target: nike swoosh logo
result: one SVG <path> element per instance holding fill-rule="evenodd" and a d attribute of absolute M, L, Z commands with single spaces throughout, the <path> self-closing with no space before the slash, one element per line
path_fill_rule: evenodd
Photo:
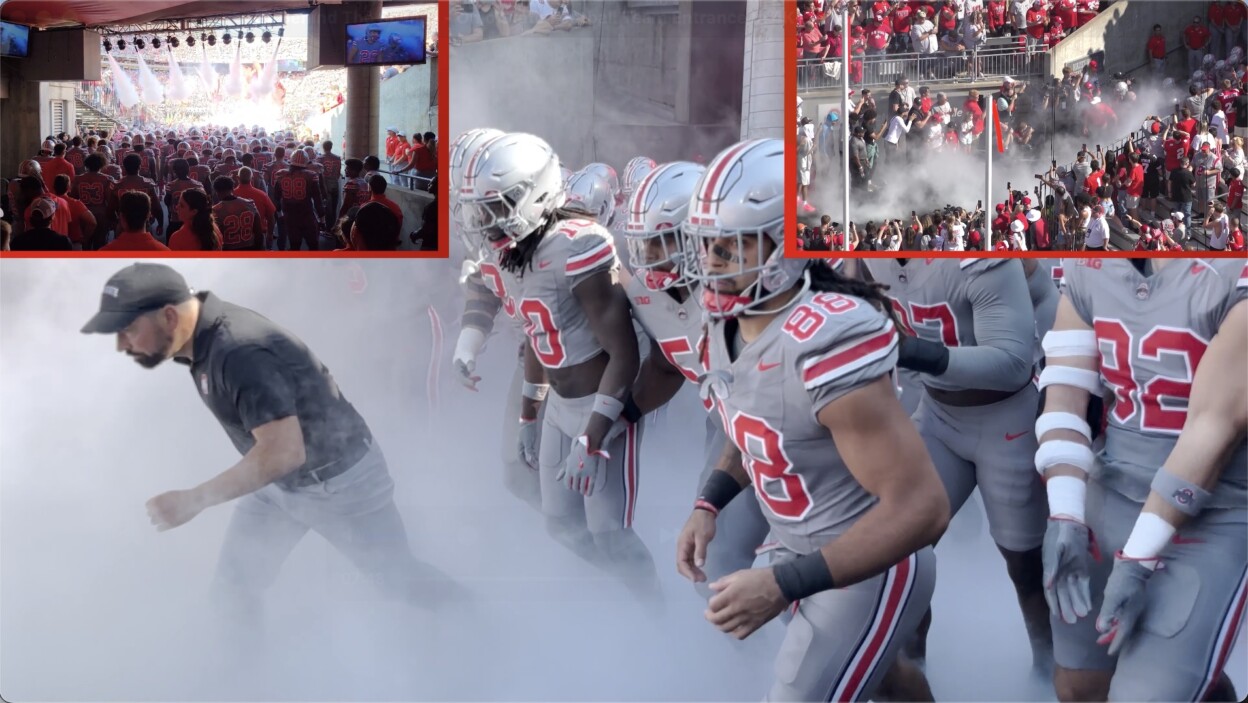
<path fill-rule="evenodd" d="M 550 266 L 551 262 L 549 261 L 542 261 L 544 262 L 539 262 L 539 268 L 544 269 Z"/>
<path fill-rule="evenodd" d="M 1020 433 L 1014 434 L 1007 433 L 1005 436 L 1006 441 L 1012 441 L 1029 433 L 1028 430 Z"/>
<path fill-rule="evenodd" d="M 758 369 L 760 372 L 765 371 L 781 366 L 783 362 L 778 362 L 770 364 L 760 361 L 758 365 Z"/>

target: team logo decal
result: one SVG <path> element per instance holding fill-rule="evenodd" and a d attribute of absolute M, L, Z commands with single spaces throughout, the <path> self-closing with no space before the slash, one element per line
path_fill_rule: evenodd
<path fill-rule="evenodd" d="M 1141 283 L 1137 288 L 1135 293 L 1137 298 L 1141 300 L 1145 300 L 1149 298 L 1150 292 L 1149 287 L 1146 283 Z"/>
<path fill-rule="evenodd" d="M 1194 494 L 1192 490 L 1188 488 L 1181 488 L 1183 489 L 1176 490 L 1172 497 L 1177 502 L 1182 505 L 1189 505 L 1194 499 Z"/>

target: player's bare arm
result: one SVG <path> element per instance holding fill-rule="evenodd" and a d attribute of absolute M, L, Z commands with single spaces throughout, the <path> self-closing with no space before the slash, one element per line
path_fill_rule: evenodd
<path fill-rule="evenodd" d="M 706 582 L 707 577 L 702 568 L 705 564 L 707 547 L 713 539 L 716 531 L 715 521 L 721 505 L 726 505 L 730 497 L 751 486 L 751 481 L 744 467 L 741 452 L 733 442 L 727 441 L 724 446 L 715 469 L 708 478 L 695 502 L 695 507 L 678 537 L 677 552 L 677 572 L 694 583 Z M 725 498 L 718 498 L 721 493 Z"/>
<path fill-rule="evenodd" d="M 834 582 L 841 586 L 854 584 L 881 573 L 916 551 L 936 542 L 943 533 L 950 517 L 947 496 L 921 438 L 898 401 L 890 377 L 884 376 L 826 405 L 818 414 L 819 423 L 828 429 L 854 478 L 880 501 L 843 534 L 821 550 Z"/>
<path fill-rule="evenodd" d="M 549 384 L 546 370 L 537 357 L 531 343 L 526 343 L 524 357 L 524 380 L 526 388 L 530 386 L 541 389 L 541 397 L 532 397 L 537 394 L 525 393 L 521 405 L 521 420 L 535 421 L 537 417 L 539 408 Z"/>
<path fill-rule="evenodd" d="M 1194 375 L 1187 417 L 1178 441 L 1154 478 L 1144 506 L 1122 550 L 1114 555 L 1114 566 L 1105 587 L 1103 603 L 1095 625 L 1102 636 L 1097 643 L 1109 645 L 1109 654 L 1116 654 L 1130 640 L 1148 605 L 1146 585 L 1163 560 L 1161 555 L 1184 524 L 1200 514 L 1209 500 L 1235 446 L 1241 442 L 1248 427 L 1248 381 L 1242 371 L 1248 361 L 1245 342 L 1248 331 L 1248 301 L 1241 301 L 1234 306 L 1210 344 Z"/>
<path fill-rule="evenodd" d="M 639 360 L 636 336 L 625 292 L 611 271 L 602 271 L 581 281 L 572 291 L 587 317 L 592 331 L 608 356 L 608 361 L 600 379 L 597 395 L 610 397 L 623 404 L 639 369 Z M 603 439 L 614 422 L 614 419 L 594 411 L 590 416 L 585 432 L 589 451 L 599 451 Z"/>
<path fill-rule="evenodd" d="M 161 531 L 172 529 L 188 522 L 204 510 L 252 493 L 289 474 L 303 465 L 306 460 L 305 447 L 298 417 L 291 415 L 256 427 L 252 433 L 256 440 L 255 445 L 235 465 L 213 478 L 189 490 L 167 492 L 148 501 L 147 508 L 152 523 Z"/>
<path fill-rule="evenodd" d="M 1226 373 L 1227 369 L 1248 369 L 1248 301 L 1241 301 L 1233 307 L 1203 356 L 1195 374 L 1185 424 L 1174 448 L 1161 468 L 1179 483 L 1186 483 L 1205 491 L 1211 491 L 1226 468 L 1229 456 L 1248 429 L 1248 376 L 1242 373 Z M 1171 496 L 1159 491 L 1156 480 L 1142 511 L 1155 514 L 1177 529 L 1197 514 L 1187 507 L 1181 510 Z"/>
<path fill-rule="evenodd" d="M 648 414 L 669 402 L 679 391 L 686 380 L 682 373 L 668 360 L 655 340 L 650 339 L 650 354 L 641 364 L 637 379 L 633 386 L 633 399 L 641 415 Z"/>

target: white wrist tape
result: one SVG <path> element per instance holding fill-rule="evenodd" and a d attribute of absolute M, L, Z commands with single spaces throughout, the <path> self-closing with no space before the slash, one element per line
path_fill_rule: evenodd
<path fill-rule="evenodd" d="M 1058 465 L 1070 465 L 1083 471 L 1087 474 L 1091 473 L 1094 463 L 1094 454 L 1088 446 L 1077 442 L 1066 440 L 1050 440 L 1040 444 L 1035 456 L 1035 464 L 1037 471 L 1043 475 L 1046 470 Z"/>
<path fill-rule="evenodd" d="M 1064 331 L 1049 331 L 1043 339 L 1042 344 L 1046 357 L 1100 357 L 1094 330 L 1066 330 Z"/>
<path fill-rule="evenodd" d="M 606 417 L 613 423 L 618 419 L 624 408 L 624 403 L 611 396 L 603 394 L 596 394 L 591 412 L 597 413 Z"/>
<path fill-rule="evenodd" d="M 544 401 L 550 388 L 548 384 L 535 384 L 525 381 L 522 387 L 522 393 L 523 397 L 539 402 Z"/>
<path fill-rule="evenodd" d="M 463 327 L 458 337 L 453 360 L 466 362 L 474 361 L 484 346 L 486 339 L 485 333 L 474 327 Z"/>
<path fill-rule="evenodd" d="M 1162 551 L 1172 540 L 1176 532 L 1176 527 L 1167 522 L 1156 513 L 1146 512 L 1141 512 L 1127 541 L 1122 550 L 1122 555 L 1130 559 L 1143 560 L 1156 559 Z"/>
<path fill-rule="evenodd" d="M 1055 411 L 1040 414 L 1037 418 L 1035 425 L 1035 435 L 1038 441 L 1043 442 L 1046 433 L 1056 430 L 1067 430 L 1077 432 L 1091 443 L 1092 439 L 1090 426 L 1084 419 L 1072 413 Z"/>
<path fill-rule="evenodd" d="M 1086 481 L 1075 477 L 1062 475 L 1053 477 L 1047 480 L 1046 485 L 1050 516 L 1065 516 L 1084 523 L 1087 486 Z"/>
<path fill-rule="evenodd" d="M 1039 389 L 1043 390 L 1050 385 L 1063 385 L 1078 388 L 1097 396 L 1102 396 L 1102 388 L 1099 373 L 1093 371 L 1057 364 L 1046 365 L 1039 378 Z"/>

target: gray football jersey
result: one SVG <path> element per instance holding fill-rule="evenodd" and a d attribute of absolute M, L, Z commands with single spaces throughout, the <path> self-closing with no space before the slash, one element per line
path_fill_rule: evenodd
<path fill-rule="evenodd" d="M 1100 354 L 1100 373 L 1105 392 L 1105 444 L 1099 455 L 1097 470 L 1099 481 L 1140 504 L 1147 498 L 1155 472 L 1168 457 L 1186 420 L 1191 381 L 1203 354 L 1232 306 L 1248 297 L 1248 268 L 1242 260 L 1175 260 L 1150 276 L 1142 275 L 1127 259 L 1081 259 L 1067 264 L 1062 288 L 1082 320 L 1094 329 Z M 1213 497 L 1212 507 L 1244 507 L 1248 494 L 1248 440 L 1242 440 L 1232 454 Z M 1227 369 L 1228 373 L 1243 373 L 1243 369 Z"/>
<path fill-rule="evenodd" d="M 891 321 L 864 300 L 839 294 L 806 292 L 787 313 L 777 317 L 758 338 L 742 348 L 736 361 L 730 361 L 724 321 L 715 321 L 708 334 L 707 380 L 730 439 L 741 450 L 744 462 L 775 539 L 785 547 L 800 554 L 814 552 L 842 532 L 877 501 L 862 488 L 846 466 L 829 431 L 817 419 L 818 412 L 829 403 L 894 370 L 899 337 Z"/>
<path fill-rule="evenodd" d="M 949 391 L 976 389 L 1012 391 L 1021 388 L 1032 378 L 1035 342 L 1035 317 L 1022 264 L 1016 259 L 927 258 L 910 260 L 903 266 L 897 259 L 868 259 L 864 261 L 873 281 L 888 285 L 894 311 L 905 334 L 940 343 L 950 348 L 949 368 L 940 376 L 921 374 L 923 385 Z"/>
<path fill-rule="evenodd" d="M 630 279 L 626 288 L 634 318 L 640 325 L 645 335 L 654 340 L 669 363 L 681 372 L 686 379 L 695 384 L 705 375 L 706 369 L 703 360 L 705 326 L 702 311 L 696 299 L 697 291 L 693 291 L 682 304 L 665 291 L 653 291 L 645 287 L 638 276 Z M 709 398 L 702 402 L 709 412 L 714 407 Z"/>
<path fill-rule="evenodd" d="M 1060 295 L 1060 283 L 1063 267 L 1060 259 L 1034 259 L 1036 267 L 1028 277 L 1028 287 L 1035 315 L 1036 329 L 1035 361 L 1039 362 L 1043 357 L 1042 340 L 1053 326 Z"/>
<path fill-rule="evenodd" d="M 589 220 L 575 219 L 561 221 L 552 226 L 536 249 L 529 265 L 518 275 L 489 262 L 481 266 L 482 278 L 504 302 L 504 311 L 521 321 L 539 360 L 547 368 L 571 367 L 592 359 L 603 351 L 573 290 L 577 285 L 598 272 L 609 271 L 614 278 L 618 273 L 618 261 L 611 236 L 605 229 Z"/>

